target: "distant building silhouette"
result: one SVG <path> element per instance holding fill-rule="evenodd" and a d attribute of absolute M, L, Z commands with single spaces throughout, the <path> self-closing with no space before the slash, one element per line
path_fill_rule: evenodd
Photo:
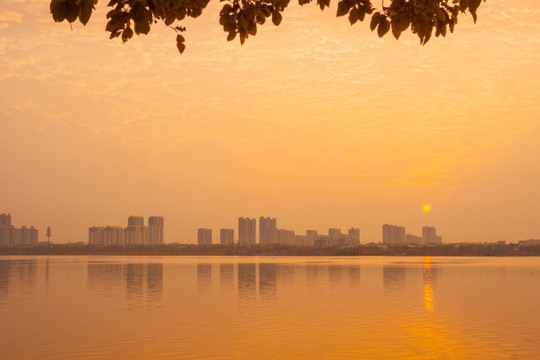
<path fill-rule="evenodd" d="M 359 246 L 360 244 L 360 229 L 358 228 L 352 228 L 348 230 L 349 245 L 355 247 Z"/>
<path fill-rule="evenodd" d="M 164 216 L 150 216 L 148 219 L 148 245 L 158 245 L 164 243 Z"/>
<path fill-rule="evenodd" d="M 234 244 L 234 230 L 232 229 L 227 229 L 223 228 L 221 229 L 220 230 L 220 244 L 223 245 L 230 245 Z"/>
<path fill-rule="evenodd" d="M 11 214 L 0 214 L 0 246 L 6 247 L 25 246 L 33 246 L 37 245 L 38 241 L 38 230 L 32 226 L 28 228 L 25 226 L 23 226 L 19 229 L 15 228 L 11 223 Z"/>
<path fill-rule="evenodd" d="M 442 244 L 442 238 L 436 234 L 436 227 L 424 226 L 422 229 L 422 238 L 423 244 Z"/>
<path fill-rule="evenodd" d="M 410 234 L 406 234 L 406 244 L 411 245 L 422 245 L 423 243 L 422 237 L 420 236 Z"/>
<path fill-rule="evenodd" d="M 129 216 L 128 219 L 128 226 L 144 226 L 144 217 L 142 216 Z"/>
<path fill-rule="evenodd" d="M 212 229 L 204 228 L 200 228 L 198 229 L 198 233 L 197 244 L 200 245 L 211 245 L 212 243 Z"/>
<path fill-rule="evenodd" d="M 128 219 L 128 225 L 125 229 L 120 226 L 108 226 L 104 227 L 94 226 L 89 228 L 89 233 L 88 244 L 98 246 L 129 246 L 152 245 L 159 245 L 164 243 L 164 218 L 161 216 L 152 216 L 148 218 L 149 226 L 144 226 L 144 217 L 140 216 L 130 216 Z"/>
<path fill-rule="evenodd" d="M 277 235 L 271 232 L 276 229 L 276 218 L 264 217 L 259 217 L 259 243 L 262 245 L 266 245 L 274 243 L 273 240 L 275 240 Z"/>
<path fill-rule="evenodd" d="M 404 245 L 406 242 L 406 238 L 405 227 L 387 224 L 384 224 L 382 228 L 383 230 L 383 244 L 392 245 Z"/>
<path fill-rule="evenodd" d="M 295 233 L 293 230 L 279 229 L 274 228 L 269 230 L 270 238 L 268 243 L 266 244 L 278 244 L 295 245 Z"/>
<path fill-rule="evenodd" d="M 239 245 L 247 246 L 248 245 L 254 245 L 256 242 L 256 219 L 254 218 L 243 217 L 239 217 L 238 221 L 238 225 Z"/>
<path fill-rule="evenodd" d="M 318 236 L 318 234 L 317 230 L 306 230 L 306 237 L 304 242 L 305 246 L 314 246 L 315 242 L 315 240 Z"/>
<path fill-rule="evenodd" d="M 339 239 L 343 237 L 343 235 L 341 231 L 341 229 L 337 228 L 329 228 L 328 233 L 328 237 L 331 239 L 335 239 L 335 240 Z"/>

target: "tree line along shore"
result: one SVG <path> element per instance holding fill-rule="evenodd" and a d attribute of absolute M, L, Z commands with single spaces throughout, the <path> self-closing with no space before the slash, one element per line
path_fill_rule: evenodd
<path fill-rule="evenodd" d="M 516 244 L 485 243 L 481 244 L 465 243 L 459 244 L 445 244 L 434 246 L 389 246 L 378 244 L 365 244 L 355 247 L 303 247 L 278 244 L 245 246 L 231 245 L 210 245 L 202 246 L 191 244 L 167 244 L 152 246 L 136 246 L 132 247 L 118 246 L 100 246 L 59 244 L 41 245 L 33 247 L 0 247 L 0 255 L 178 255 L 182 256 L 191 255 L 240 256 L 540 256 L 540 246 L 520 246 Z"/>

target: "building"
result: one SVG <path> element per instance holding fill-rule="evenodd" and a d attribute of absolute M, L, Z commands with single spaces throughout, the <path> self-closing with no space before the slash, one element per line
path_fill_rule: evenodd
<path fill-rule="evenodd" d="M 128 246 L 135 246 L 146 245 L 146 230 L 144 226 L 129 226 L 124 229 L 124 244 Z"/>
<path fill-rule="evenodd" d="M 273 230 L 277 229 L 276 224 L 276 218 L 264 217 L 259 217 L 259 244 L 264 245 L 268 245 L 273 243 L 272 234 Z"/>
<path fill-rule="evenodd" d="M 247 246 L 248 245 L 254 245 L 256 242 L 256 218 L 240 217 L 238 220 L 238 237 L 239 235 L 238 241 L 239 245 Z"/>
<path fill-rule="evenodd" d="M 341 231 L 341 229 L 335 228 L 329 228 L 328 233 L 328 237 L 331 239 L 338 239 L 343 237 L 343 235 Z"/>
<path fill-rule="evenodd" d="M 89 236 L 88 245 L 103 246 L 105 243 L 104 236 L 104 232 L 105 228 L 103 227 L 98 227 L 94 226 L 89 228 Z"/>
<path fill-rule="evenodd" d="M 223 245 L 233 245 L 234 243 L 234 229 L 227 229 L 224 228 L 220 229 L 220 244 Z"/>
<path fill-rule="evenodd" d="M 306 235 L 295 235 L 295 245 L 298 246 L 306 246 L 307 240 L 307 239 Z"/>
<path fill-rule="evenodd" d="M 160 216 L 150 216 L 148 219 L 148 226 L 144 225 L 144 216 L 128 216 L 128 225 L 125 229 L 120 226 L 108 226 L 104 227 L 94 226 L 89 228 L 89 235 L 88 244 L 99 246 L 152 246 L 159 245 L 164 243 L 164 217 Z"/>
<path fill-rule="evenodd" d="M 436 227 L 424 226 L 422 229 L 422 238 L 423 244 L 442 244 L 442 238 L 436 234 Z"/>
<path fill-rule="evenodd" d="M 352 228 L 348 230 L 348 232 L 349 246 L 356 247 L 360 246 L 360 229 L 358 228 Z"/>
<path fill-rule="evenodd" d="M 148 245 L 159 245 L 164 244 L 164 216 L 150 216 L 148 219 L 148 232 L 147 230 L 148 239 L 147 241 Z"/>
<path fill-rule="evenodd" d="M 326 247 L 328 246 L 328 236 L 322 235 L 318 236 L 317 236 L 314 241 L 314 245 L 313 246 L 317 248 Z"/>
<path fill-rule="evenodd" d="M 144 217 L 142 216 L 129 216 L 128 219 L 128 226 L 144 226 Z"/>
<path fill-rule="evenodd" d="M 103 241 L 102 245 L 111 246 L 120 246 L 124 245 L 124 229 L 120 226 L 108 226 L 103 229 Z"/>
<path fill-rule="evenodd" d="M 0 247 L 30 246 L 35 246 L 38 242 L 38 230 L 33 227 L 34 226 L 29 227 L 23 226 L 19 229 L 14 227 L 11 223 L 11 214 L 0 214 Z"/>
<path fill-rule="evenodd" d="M 268 244 L 279 244 L 294 245 L 296 244 L 295 239 L 295 233 L 293 230 L 277 229 L 271 229 L 270 232 L 270 239 Z"/>
<path fill-rule="evenodd" d="M 198 231 L 198 235 L 197 244 L 200 246 L 207 245 L 211 245 L 212 243 L 212 229 L 204 228 L 199 228 Z"/>
<path fill-rule="evenodd" d="M 390 245 L 404 245 L 406 242 L 406 238 L 405 227 L 387 224 L 384 224 L 382 228 L 383 230 L 383 244 Z"/>
<path fill-rule="evenodd" d="M 304 241 L 304 245 L 307 246 L 313 247 L 315 243 L 315 239 L 319 236 L 317 230 L 306 230 L 306 237 Z"/>
<path fill-rule="evenodd" d="M 410 234 L 406 234 L 406 244 L 411 245 L 422 245 L 423 243 L 422 237 L 420 236 Z"/>

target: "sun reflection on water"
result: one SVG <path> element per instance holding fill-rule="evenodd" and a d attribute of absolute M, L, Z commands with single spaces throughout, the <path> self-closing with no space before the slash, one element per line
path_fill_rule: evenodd
<path fill-rule="evenodd" d="M 424 307 L 426 311 L 433 311 L 433 296 L 432 285 L 431 262 L 431 257 L 424 257 L 424 267 L 423 271 L 424 283 Z"/>

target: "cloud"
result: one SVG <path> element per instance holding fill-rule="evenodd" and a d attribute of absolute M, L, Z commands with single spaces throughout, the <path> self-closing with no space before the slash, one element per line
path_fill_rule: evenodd
<path fill-rule="evenodd" d="M 20 13 L 13 11 L 7 10 L 3 10 L 1 11 L 0 12 L 0 23 L 21 23 L 22 21 L 22 16 Z"/>

